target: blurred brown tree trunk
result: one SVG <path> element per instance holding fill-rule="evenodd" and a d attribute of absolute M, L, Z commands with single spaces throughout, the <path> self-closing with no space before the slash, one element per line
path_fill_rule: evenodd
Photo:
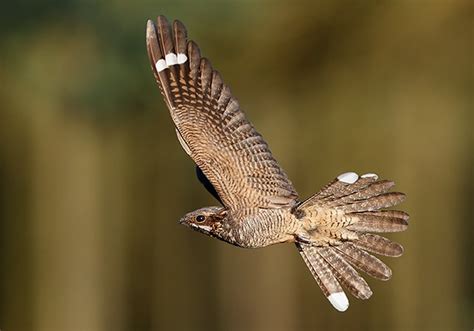
<path fill-rule="evenodd" d="M 43 116 L 33 117 L 32 126 L 33 156 L 32 165 L 33 171 L 32 192 L 33 263 L 34 311 L 33 324 L 35 330 L 105 330 L 103 291 L 104 287 L 104 261 L 101 220 L 101 153 L 99 139 L 90 126 L 79 121 L 67 120 L 63 112 L 48 111 L 43 109 Z"/>

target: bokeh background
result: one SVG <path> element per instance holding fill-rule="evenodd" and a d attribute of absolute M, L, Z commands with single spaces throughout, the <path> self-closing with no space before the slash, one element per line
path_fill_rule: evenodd
<path fill-rule="evenodd" d="M 0 329 L 4 331 L 29 330 L 351 330 L 471 330 L 474 326 L 473 244 L 474 140 L 473 1 L 467 1 L 195 1 L 157 1 L 21 0 L 1 4 L 0 23 Z M 390 236 L 405 246 L 405 256 L 386 260 L 395 273 L 388 283 L 368 279 L 375 295 L 365 303 L 351 297 L 351 307 L 344 315 L 330 308 L 293 245 L 281 245 L 258 250 L 239 249 L 179 226 L 176 221 L 187 211 L 216 203 L 195 178 L 194 165 L 178 144 L 170 118 L 153 79 L 145 48 L 145 21 L 161 14 L 184 21 L 191 35 L 222 75 L 291 178 L 302 198 L 309 196 L 342 171 L 373 172 L 396 181 L 398 189 L 409 195 L 402 207 L 411 214 L 411 224 L 407 232 Z"/>

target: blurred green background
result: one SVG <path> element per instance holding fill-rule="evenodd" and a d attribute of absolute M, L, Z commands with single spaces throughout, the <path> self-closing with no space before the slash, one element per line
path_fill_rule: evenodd
<path fill-rule="evenodd" d="M 473 214 L 474 174 L 474 103 L 473 36 L 474 7 L 472 1 L 168 1 L 23 0 L 1 4 L 0 31 L 0 330 L 35 330 L 471 330 L 474 326 Z M 385 259 L 395 273 L 388 283 L 368 279 L 375 293 L 366 303 L 351 298 L 351 307 L 344 315 L 335 311 L 324 298 L 293 245 L 280 245 L 258 250 L 239 249 L 179 226 L 176 221 L 185 213 L 202 206 L 217 204 L 195 178 L 193 164 L 178 144 L 172 123 L 155 83 L 145 49 L 145 21 L 160 14 L 182 20 L 207 57 L 220 72 L 304 198 L 344 171 L 375 172 L 394 181 L 409 197 L 401 207 L 411 213 L 411 224 L 407 232 L 390 236 L 404 245 L 406 254 L 398 259 Z"/>

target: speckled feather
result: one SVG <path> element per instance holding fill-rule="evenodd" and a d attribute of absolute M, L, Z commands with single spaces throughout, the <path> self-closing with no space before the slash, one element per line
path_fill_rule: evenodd
<path fill-rule="evenodd" d="M 216 189 L 226 207 L 233 210 L 256 207 L 270 208 L 294 205 L 297 198 L 297 194 L 287 176 L 272 155 L 266 142 L 247 119 L 238 102 L 232 95 L 228 86 L 224 84 L 219 73 L 213 69 L 209 61 L 201 56 L 199 48 L 194 42 L 186 40 L 186 31 L 183 24 L 178 21 L 173 22 L 173 33 L 166 18 L 159 15 L 156 27 L 150 20 L 147 30 L 147 46 L 155 76 L 165 99 L 178 132 L 190 155 Z M 183 53 L 189 60 L 181 64 L 168 66 L 166 70 L 158 71 L 155 64 L 169 53 Z"/>
<path fill-rule="evenodd" d="M 405 194 L 389 191 L 395 183 L 387 180 L 378 180 L 378 176 L 371 173 L 360 176 L 352 172 L 341 174 L 317 193 L 303 202 L 297 202 L 298 196 L 290 181 L 271 153 L 265 141 L 248 120 L 218 72 L 213 69 L 209 61 L 203 57 L 196 43 L 187 40 L 187 33 L 183 24 L 175 20 L 171 26 L 164 16 L 159 16 L 156 23 L 149 21 L 147 25 L 147 49 L 155 77 L 175 125 L 177 137 L 184 150 L 197 164 L 199 178 L 224 206 L 222 207 L 205 207 L 186 214 L 179 222 L 198 231 L 240 247 L 255 248 L 286 242 L 295 243 L 301 255 L 324 294 L 337 310 L 344 311 L 349 307 L 349 303 L 341 285 L 359 299 L 368 299 L 372 292 L 366 281 L 359 274 L 356 268 L 377 279 L 388 280 L 392 274 L 390 268 L 370 253 L 396 257 L 404 253 L 401 245 L 374 233 L 405 231 L 408 225 L 408 214 L 400 211 L 381 209 L 392 207 L 403 201 Z"/>

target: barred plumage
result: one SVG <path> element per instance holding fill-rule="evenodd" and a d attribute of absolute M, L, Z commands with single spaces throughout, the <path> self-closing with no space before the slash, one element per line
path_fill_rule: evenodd
<path fill-rule="evenodd" d="M 358 235 L 358 239 L 353 242 L 358 247 L 372 253 L 392 257 L 400 257 L 403 253 L 403 247 L 399 244 L 388 239 L 374 234 L 367 233 Z"/>
<path fill-rule="evenodd" d="M 237 208 L 253 206 L 267 207 L 288 206 L 294 204 L 297 194 L 287 176 L 273 157 L 266 143 L 261 136 L 247 120 L 236 99 L 232 97 L 230 90 L 223 82 L 218 72 L 213 69 L 209 61 L 201 55 L 198 46 L 192 41 L 187 42 L 185 26 L 177 20 L 173 24 L 173 34 L 165 17 L 159 15 L 156 26 L 149 20 L 147 28 L 147 42 L 148 50 L 156 78 L 174 121 L 180 141 L 186 151 L 194 160 L 216 189 L 225 205 L 230 208 Z M 184 62 L 177 61 L 180 55 Z M 250 175 L 260 173 L 259 177 Z"/>
<path fill-rule="evenodd" d="M 408 225 L 408 214 L 402 211 L 386 210 L 380 209 L 393 206 L 404 200 L 405 195 L 398 192 L 387 192 L 395 184 L 391 181 L 378 180 L 378 176 L 371 174 L 364 175 L 360 177 L 354 173 L 347 173 L 340 176 L 313 196 L 302 203 L 298 207 L 300 218 L 310 224 L 316 230 L 306 232 L 321 247 L 316 249 L 302 247 L 306 255 L 318 254 L 323 256 L 330 264 L 337 279 L 357 298 L 366 299 L 370 297 L 371 291 L 367 284 L 350 265 L 355 267 L 378 279 L 387 280 L 392 276 L 391 270 L 381 261 L 369 253 L 391 256 L 400 256 L 404 250 L 400 245 L 380 236 L 369 233 L 393 232 L 404 231 Z"/>
<path fill-rule="evenodd" d="M 187 33 L 183 24 L 177 20 L 170 25 L 164 16 L 159 16 L 156 23 L 148 20 L 146 39 L 148 52 L 154 74 L 172 118 L 179 141 L 186 153 L 196 162 L 198 178 L 214 196 L 222 203 L 223 207 L 205 207 L 185 215 L 180 222 L 196 230 L 238 246 L 252 248 L 287 242 L 295 243 L 301 255 L 324 294 L 336 309 L 343 312 L 349 305 L 343 286 L 359 299 L 368 299 L 373 293 L 356 268 L 377 279 L 388 280 L 392 274 L 390 268 L 370 253 L 396 257 L 403 253 L 402 246 L 374 233 L 405 231 L 408 225 L 408 214 L 402 211 L 382 210 L 394 206 L 403 201 L 405 194 L 389 191 L 394 185 L 393 181 L 381 180 L 374 174 L 358 175 L 352 172 L 342 174 L 314 195 L 303 202 L 298 202 L 298 196 L 286 174 L 276 161 L 263 138 L 248 120 L 220 75 L 202 55 L 196 43 L 187 40 Z"/>
<path fill-rule="evenodd" d="M 299 243 L 296 244 L 301 255 L 321 289 L 323 293 L 330 301 L 337 310 L 344 311 L 348 308 L 349 302 L 332 269 L 328 262 L 317 252 L 317 248 L 313 246 Z"/>
<path fill-rule="evenodd" d="M 318 249 L 318 253 L 328 262 L 336 277 L 344 287 L 348 289 L 356 298 L 363 299 L 368 299 L 372 295 L 372 291 L 366 282 L 350 264 L 332 247 L 323 247 Z"/>
<path fill-rule="evenodd" d="M 373 277 L 382 280 L 387 280 L 391 278 L 392 273 L 390 268 L 377 258 L 363 250 L 356 247 L 353 243 L 349 242 L 345 242 L 344 244 L 334 247 L 341 253 L 342 253 L 349 263 Z"/>

